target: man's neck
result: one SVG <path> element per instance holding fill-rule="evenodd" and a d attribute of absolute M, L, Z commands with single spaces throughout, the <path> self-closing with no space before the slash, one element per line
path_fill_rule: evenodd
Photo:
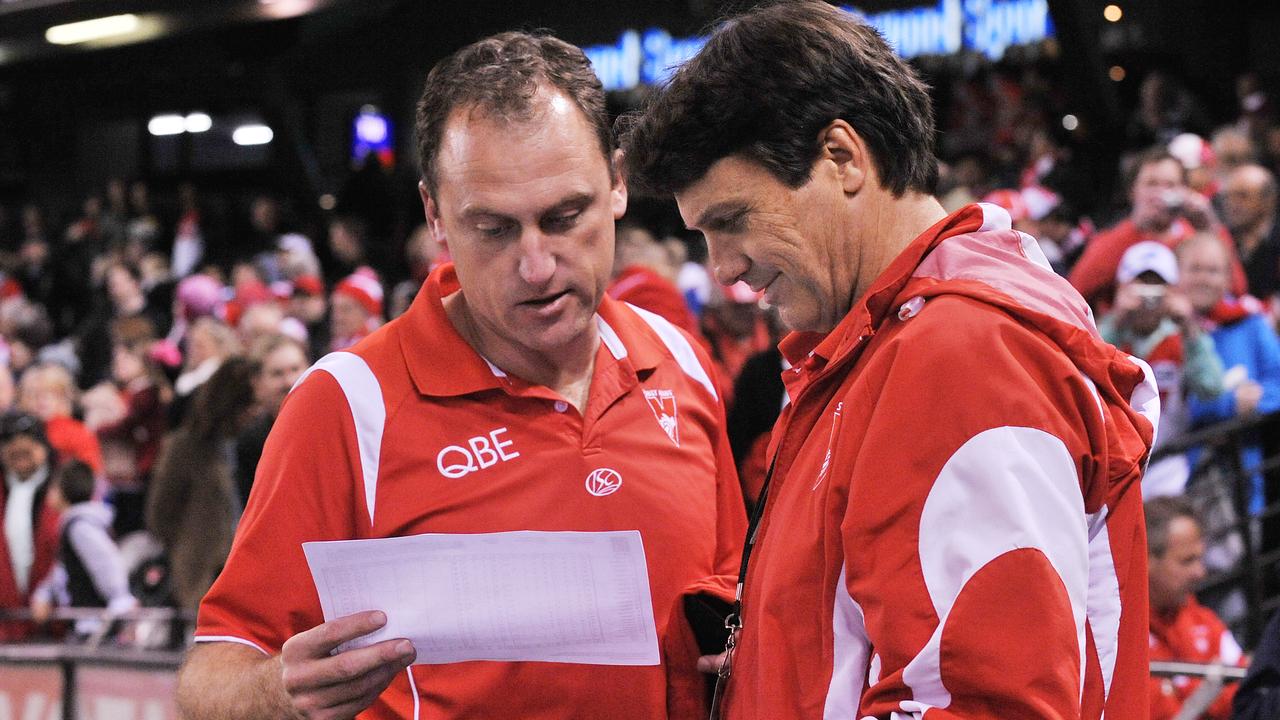
<path fill-rule="evenodd" d="M 873 203 L 868 214 L 861 219 L 861 229 L 849 234 L 853 242 L 848 249 L 850 256 L 849 261 L 840 265 L 856 269 L 851 285 L 854 289 L 849 307 L 844 308 L 841 317 L 862 299 L 875 281 L 902 251 L 926 230 L 947 216 L 947 212 L 933 196 L 909 191 L 900 198 L 895 198 L 887 191 Z"/>
<path fill-rule="evenodd" d="M 449 321 L 468 344 L 488 362 L 507 373 L 534 384 L 545 386 L 560 395 L 582 413 L 585 409 L 594 369 L 595 359 L 600 340 L 595 323 L 591 323 L 574 341 L 552 353 L 540 352 L 501 337 L 478 321 L 467 305 L 463 293 L 459 291 L 443 299 L 442 303 Z"/>

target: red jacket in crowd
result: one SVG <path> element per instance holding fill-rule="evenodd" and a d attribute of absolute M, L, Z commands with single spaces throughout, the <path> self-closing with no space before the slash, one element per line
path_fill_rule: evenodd
<path fill-rule="evenodd" d="M 1176 219 L 1169 231 L 1163 234 L 1154 233 L 1140 229 L 1130 218 L 1098 233 L 1089 240 L 1082 255 L 1069 273 L 1070 282 L 1090 304 L 1100 308 L 1110 306 L 1115 289 L 1115 278 L 1121 258 L 1129 247 L 1143 241 L 1156 241 L 1174 249 L 1196 231 L 1185 219 Z M 1231 237 L 1224 228 L 1219 228 L 1218 234 L 1228 252 L 1231 265 L 1231 293 L 1242 296 L 1246 291 L 1247 280 Z"/>
<path fill-rule="evenodd" d="M 1213 611 L 1200 605 L 1192 596 L 1176 613 L 1170 615 L 1152 612 L 1150 620 L 1150 656 L 1152 661 L 1176 661 L 1209 664 L 1241 665 L 1244 659 L 1243 651 L 1225 625 Z M 1150 681 L 1151 720 L 1170 720 L 1177 715 L 1183 703 L 1200 685 L 1200 680 L 1184 677 L 1162 678 L 1153 676 Z M 1227 720 L 1231 717 L 1232 701 L 1238 684 L 1230 683 L 1221 693 L 1203 716 L 1211 720 Z"/>

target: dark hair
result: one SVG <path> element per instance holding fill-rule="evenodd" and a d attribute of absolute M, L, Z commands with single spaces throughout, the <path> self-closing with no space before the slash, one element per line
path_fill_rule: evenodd
<path fill-rule="evenodd" d="M 0 416 L 0 446 L 19 436 L 29 437 L 43 445 L 48 445 L 44 422 L 38 416 L 15 410 L 11 410 Z"/>
<path fill-rule="evenodd" d="M 1144 509 L 1148 547 L 1148 554 L 1153 557 L 1163 556 L 1168 547 L 1168 529 L 1173 520 L 1179 517 L 1184 517 L 1190 519 L 1198 524 L 1198 518 L 1192 505 L 1185 497 L 1169 496 L 1152 499 L 1144 504 Z"/>
<path fill-rule="evenodd" d="M 1125 187 L 1129 189 L 1133 188 L 1141 171 L 1144 167 L 1166 161 L 1173 162 L 1179 169 L 1181 181 L 1185 186 L 1188 180 L 1186 167 L 1162 145 L 1157 145 L 1138 152 L 1128 157 L 1124 162 L 1124 171 Z"/>
<path fill-rule="evenodd" d="M 77 460 L 69 460 L 57 470 L 56 479 L 57 487 L 68 504 L 74 504 L 86 502 L 92 499 L 95 488 L 95 479 L 92 469 L 86 464 Z"/>
<path fill-rule="evenodd" d="M 224 361 L 206 382 L 195 392 L 190 411 L 184 422 L 194 437 L 209 442 L 232 435 L 239 431 L 237 419 L 241 413 L 255 402 L 253 382 L 258 372 L 258 363 L 239 356 L 232 356 Z"/>
<path fill-rule="evenodd" d="M 819 132 L 837 118 L 847 121 L 868 145 L 882 185 L 898 197 L 908 190 L 932 192 L 939 176 L 933 148 L 935 128 L 927 87 L 872 27 L 848 12 L 814 0 L 759 7 L 722 24 L 693 58 L 676 71 L 669 83 L 655 92 L 640 113 L 626 116 L 617 125 L 630 184 L 650 193 L 677 192 L 698 181 L 717 160 L 736 154 L 757 162 L 790 188 L 805 184 L 820 153 Z"/>
<path fill-rule="evenodd" d="M 602 85 L 582 50 L 541 30 L 533 33 L 509 32 L 494 35 L 467 46 L 436 64 L 427 77 L 416 111 L 416 129 L 419 159 L 423 179 L 431 194 L 436 190 L 436 161 L 446 123 L 455 109 L 466 108 L 502 120 L 529 120 L 537 108 L 533 100 L 540 87 L 550 86 L 563 92 L 583 113 L 596 132 L 601 148 L 612 173 L 612 139 Z"/>

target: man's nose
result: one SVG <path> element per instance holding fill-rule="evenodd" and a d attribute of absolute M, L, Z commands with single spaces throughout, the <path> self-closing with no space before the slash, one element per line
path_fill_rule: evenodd
<path fill-rule="evenodd" d="M 716 280 L 721 284 L 727 286 L 733 285 L 750 268 L 750 260 L 740 253 L 729 249 L 720 242 L 713 242 L 708 239 L 708 259 Z"/>
<path fill-rule="evenodd" d="M 525 231 L 520 240 L 519 274 L 522 280 L 531 285 L 544 285 L 553 277 L 556 267 L 556 258 L 549 238 L 536 227 Z"/>

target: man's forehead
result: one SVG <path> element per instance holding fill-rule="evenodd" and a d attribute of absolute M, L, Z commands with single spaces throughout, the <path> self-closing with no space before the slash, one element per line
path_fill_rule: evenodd
<path fill-rule="evenodd" d="M 735 211 L 749 204 L 754 183 L 744 182 L 745 178 L 756 173 L 750 161 L 734 156 L 729 156 L 715 161 L 699 179 L 674 194 L 683 219 L 691 227 L 699 226 L 710 215 Z"/>
<path fill-rule="evenodd" d="M 514 192 L 531 199 L 594 191 L 599 183 L 608 178 L 608 162 L 601 151 L 599 142 L 583 114 L 561 95 L 549 99 L 538 111 L 523 119 L 506 119 L 487 113 L 473 113 L 463 109 L 452 113 L 443 134 L 436 169 L 438 194 L 456 203 L 474 204 L 487 194 L 498 194 L 503 201 L 513 200 L 508 195 Z"/>

